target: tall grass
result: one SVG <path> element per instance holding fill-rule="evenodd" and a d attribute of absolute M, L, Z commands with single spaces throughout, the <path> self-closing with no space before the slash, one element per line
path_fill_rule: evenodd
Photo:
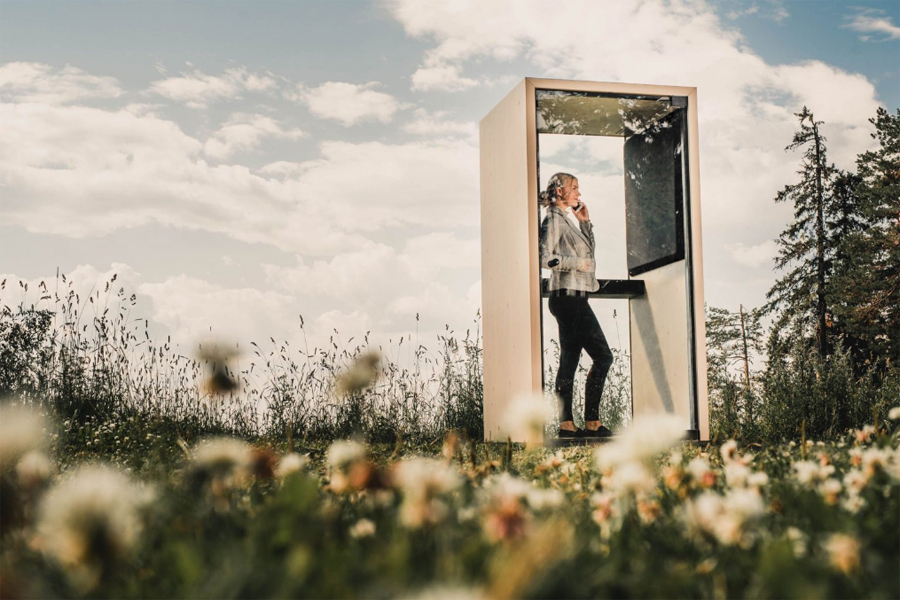
<path fill-rule="evenodd" d="M 366 389 L 340 394 L 334 380 L 364 353 L 370 351 L 367 336 L 353 347 L 345 347 L 334 335 L 326 348 L 292 348 L 289 342 L 253 343 L 251 360 L 238 365 L 219 349 L 185 357 L 169 338 L 161 342 L 151 337 L 147 320 L 131 317 L 137 298 L 113 287 L 115 276 L 83 300 L 62 275 L 62 292 L 49 293 L 46 283 L 40 282 L 38 305 L 25 302 L 31 291 L 21 282 L 23 301 L 16 307 L 0 306 L 0 397 L 12 396 L 47 408 L 62 419 L 84 422 L 91 420 L 121 421 L 137 417 L 173 421 L 185 439 L 211 433 L 226 433 L 247 438 L 332 439 L 358 435 L 374 442 L 391 442 L 401 439 L 423 442 L 441 439 L 448 429 L 455 429 L 474 439 L 483 438 L 480 316 L 476 316 L 475 327 L 460 337 L 448 328 L 438 337 L 439 351 L 434 354 L 422 345 L 416 349 L 412 368 L 402 367 L 381 347 L 380 376 Z M 235 382 L 234 390 L 217 387 L 211 373 Z"/>

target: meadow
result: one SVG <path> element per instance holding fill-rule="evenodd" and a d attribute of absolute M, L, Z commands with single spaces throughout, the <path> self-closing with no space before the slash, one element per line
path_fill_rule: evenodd
<path fill-rule="evenodd" d="M 758 442 L 721 438 L 702 445 L 681 442 L 682 425 L 664 417 L 629 423 L 611 443 L 558 450 L 482 442 L 479 332 L 441 336 L 441 351 L 414 350 L 427 369 L 401 369 L 385 350 L 375 354 L 364 346 L 298 352 L 276 342 L 237 369 L 230 349 L 211 346 L 188 358 L 155 341 L 128 317 L 131 300 L 107 284 L 107 298 L 80 299 L 72 292 L 53 299 L 49 309 L 3 307 L 0 323 L 0 389 L 7 398 L 0 411 L 0 591 L 2 597 L 394 598 L 704 597 L 895 598 L 900 592 L 900 401 L 879 397 L 870 424 L 810 440 L 803 420 L 797 438 Z"/>

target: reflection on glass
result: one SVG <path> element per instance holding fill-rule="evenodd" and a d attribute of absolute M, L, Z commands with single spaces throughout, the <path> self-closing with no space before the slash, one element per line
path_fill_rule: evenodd
<path fill-rule="evenodd" d="M 543 189 L 539 204 L 540 242 L 543 308 L 544 389 L 554 391 L 560 402 L 560 428 L 573 429 L 583 401 L 585 424 L 591 428 L 601 423 L 615 428 L 630 418 L 631 405 L 629 305 L 625 295 L 608 295 L 598 282 L 624 279 L 684 258 L 683 197 L 684 98 L 674 98 L 537 90 L 538 167 L 539 188 Z M 578 364 L 583 349 L 593 361 L 587 370 Z"/>

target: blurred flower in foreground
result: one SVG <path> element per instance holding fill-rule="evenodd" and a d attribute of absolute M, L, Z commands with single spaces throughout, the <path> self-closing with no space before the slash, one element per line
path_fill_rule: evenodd
<path fill-rule="evenodd" d="M 456 469 L 442 461 L 425 458 L 404 459 L 395 465 L 395 478 L 403 494 L 403 501 L 400 508 L 400 520 L 403 525 L 412 528 L 418 528 L 428 524 L 436 524 L 443 520 L 449 512 L 449 508 L 442 496 L 456 490 L 463 481 Z"/>
<path fill-rule="evenodd" d="M 191 452 L 191 462 L 187 472 L 187 479 L 192 486 L 199 487 L 208 486 L 208 490 L 212 496 L 216 510 L 223 511 L 228 510 L 228 500 L 231 490 L 244 485 L 248 482 L 254 457 L 252 447 L 245 442 L 234 438 L 220 437 L 203 440 Z"/>
<path fill-rule="evenodd" d="M 339 494 L 352 490 L 351 473 L 356 465 L 366 463 L 366 447 L 361 443 L 350 440 L 338 440 L 331 444 L 326 454 L 326 462 L 330 481 L 328 487 L 333 492 Z"/>
<path fill-rule="evenodd" d="M 530 445 L 543 443 L 544 426 L 554 417 L 554 412 L 542 393 L 524 393 L 515 397 L 506 409 L 501 425 L 501 433 L 517 441 L 525 440 Z"/>
<path fill-rule="evenodd" d="M 229 393 L 238 389 L 239 385 L 238 381 L 234 378 L 233 373 L 228 364 L 230 360 L 239 355 L 237 348 L 222 342 L 208 341 L 201 344 L 198 355 L 200 360 L 207 365 L 207 373 L 203 387 L 210 395 L 217 395 Z"/>
<path fill-rule="evenodd" d="M 301 471 L 308 465 L 309 461 L 308 456 L 295 453 L 289 453 L 281 457 L 275 469 L 275 475 L 279 478 L 284 478 L 291 474 Z"/>
<path fill-rule="evenodd" d="M 43 486 L 49 479 L 53 471 L 53 466 L 49 458 L 42 451 L 36 450 L 32 450 L 23 456 L 18 462 L 16 466 L 17 483 L 26 490 L 34 490 Z"/>
<path fill-rule="evenodd" d="M 47 420 L 37 412 L 26 407 L 3 404 L 0 408 L 0 472 L 5 472 L 14 468 L 21 457 L 33 450 L 39 450 L 45 446 L 45 432 L 48 426 Z"/>
<path fill-rule="evenodd" d="M 724 545 L 739 545 L 747 548 L 753 540 L 753 523 L 764 513 L 764 506 L 760 494 L 754 489 L 733 489 L 723 496 L 713 492 L 704 492 L 684 505 L 684 517 L 689 529 L 694 532 L 708 534 Z"/>
<path fill-rule="evenodd" d="M 152 490 L 134 482 L 126 475 L 106 465 L 88 465 L 79 467 L 64 478 L 46 494 L 41 504 L 34 546 L 39 550 L 62 565 L 75 587 L 83 593 L 92 589 L 104 578 L 111 574 L 117 560 L 126 557 L 135 547 L 142 529 L 139 510 L 154 499 Z"/>
<path fill-rule="evenodd" d="M 357 539 L 374 536 L 376 529 L 375 523 L 369 519 L 363 518 L 358 521 L 349 529 L 349 533 L 352 538 Z"/>
<path fill-rule="evenodd" d="M 684 439 L 685 433 L 685 426 L 682 419 L 673 415 L 664 414 L 653 416 L 635 417 L 632 425 L 620 433 L 613 441 L 598 448 L 595 454 L 597 465 L 601 470 L 634 461 L 649 461 L 662 452 L 674 446 Z"/>
<path fill-rule="evenodd" d="M 836 569 L 846 574 L 856 571 L 860 565 L 860 555 L 861 543 L 855 538 L 845 534 L 833 534 L 825 541 L 824 547 L 828 554 L 830 564 Z"/>
<path fill-rule="evenodd" d="M 377 351 L 368 351 L 357 356 L 353 364 L 336 379 L 335 385 L 338 395 L 343 396 L 359 392 L 367 388 L 374 383 L 378 376 L 381 358 L 381 354 Z"/>
<path fill-rule="evenodd" d="M 900 420 L 900 406 L 897 406 L 890 409 L 888 413 L 888 420 Z"/>

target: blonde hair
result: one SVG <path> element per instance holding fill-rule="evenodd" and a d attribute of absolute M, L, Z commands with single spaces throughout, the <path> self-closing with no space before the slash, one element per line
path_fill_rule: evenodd
<path fill-rule="evenodd" d="M 553 175 L 548 182 L 546 190 L 540 193 L 539 198 L 539 204 L 544 207 L 548 206 L 557 200 L 558 192 L 561 189 L 572 180 L 576 179 L 576 177 L 567 173 L 560 172 Z"/>

